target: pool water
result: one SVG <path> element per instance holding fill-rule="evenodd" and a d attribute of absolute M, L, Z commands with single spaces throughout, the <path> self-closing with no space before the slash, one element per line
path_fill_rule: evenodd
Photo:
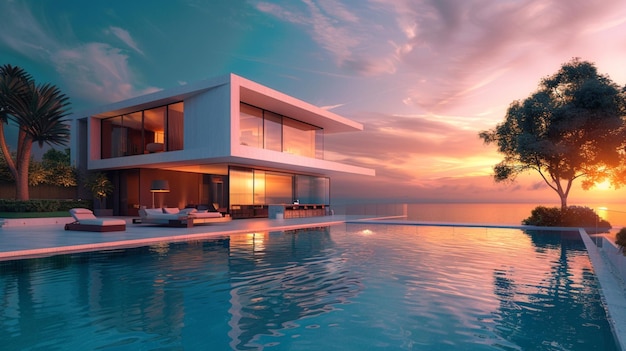
<path fill-rule="evenodd" d="M 249 233 L 199 242 L 175 243 L 138 248 L 5 262 L 0 262 L 0 339 L 4 350 L 401 350 L 617 350 L 601 299 L 598 284 L 585 248 L 576 232 L 536 232 L 511 229 L 367 225 L 351 224 L 284 232 Z"/>

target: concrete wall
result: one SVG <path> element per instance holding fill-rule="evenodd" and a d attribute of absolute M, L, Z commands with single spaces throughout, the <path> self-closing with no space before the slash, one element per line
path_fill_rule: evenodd
<path fill-rule="evenodd" d="M 193 152 L 194 149 L 202 149 L 202 158 L 211 157 L 230 156 L 231 135 L 230 124 L 231 109 L 230 102 L 230 85 L 220 85 L 205 92 L 189 98 L 185 99 L 185 152 Z"/>

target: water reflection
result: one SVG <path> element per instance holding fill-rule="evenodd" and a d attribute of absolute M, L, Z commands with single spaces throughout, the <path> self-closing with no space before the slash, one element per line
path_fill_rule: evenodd
<path fill-rule="evenodd" d="M 598 284 L 590 266 L 584 245 L 577 232 L 557 232 L 525 231 L 538 253 L 546 253 L 545 257 L 559 257 L 548 263 L 550 268 L 547 272 L 536 272 L 541 275 L 539 283 L 531 284 L 516 280 L 518 275 L 513 267 L 506 269 L 495 269 L 493 273 L 494 292 L 500 302 L 498 309 L 495 314 L 496 332 L 505 339 L 525 349 L 534 350 L 573 350 L 581 348 L 580 341 L 585 338 L 584 350 L 617 350 L 607 322 L 598 291 Z M 570 323 L 582 316 L 588 323 Z"/>
<path fill-rule="evenodd" d="M 207 241 L 155 245 L 151 247 L 0 263 L 0 337 L 6 350 L 39 349 L 267 349 L 283 350 L 294 349 L 366 349 L 375 346 L 388 349 L 467 349 L 473 347 L 481 349 L 615 349 L 589 260 L 577 233 L 559 233 L 473 228 L 447 228 L 395 226 L 348 225 L 282 232 L 256 232 Z"/>
<path fill-rule="evenodd" d="M 6 262 L 0 263 L 0 288 L 2 292 L 0 303 L 0 340 L 4 340 L 6 349 L 21 350 L 43 345 L 50 349 L 90 349 L 98 347 L 112 347 L 137 342 L 144 334 L 151 335 L 155 344 L 170 344 L 180 340 L 185 319 L 189 312 L 186 308 L 188 298 L 178 286 L 196 272 L 206 275 L 223 273 L 227 268 L 228 254 L 227 240 L 220 239 L 203 243 L 197 242 L 111 251 L 99 253 L 55 256 L 48 258 Z M 99 338 L 90 339 L 88 335 L 99 334 Z"/>
<path fill-rule="evenodd" d="M 161 244 L 143 248 L 116 250 L 100 253 L 56 256 L 49 258 L 0 263 L 0 286 L 2 293 L 0 304 L 0 340 L 10 340 L 10 349 L 26 349 L 42 343 L 54 347 L 75 348 L 89 348 L 126 346 L 159 347 L 166 345 L 181 345 L 184 336 L 193 335 L 192 339 L 205 334 L 228 336 L 231 349 L 255 348 L 255 342 L 261 335 L 273 335 L 305 318 L 332 311 L 335 305 L 344 303 L 362 289 L 359 276 L 345 269 L 341 251 L 335 249 L 328 227 L 276 233 L 253 233 L 203 242 Z M 98 334 L 99 338 L 79 341 L 75 336 Z"/>
<path fill-rule="evenodd" d="M 244 349 L 248 347 L 258 347 L 257 340 L 260 335 L 276 335 L 282 329 L 293 327 L 298 320 L 334 310 L 335 305 L 344 303 L 362 289 L 359 277 L 343 267 L 344 260 L 339 252 L 334 250 L 329 227 L 290 231 L 282 235 L 263 234 L 264 251 L 258 252 L 255 239 L 243 244 L 232 242 L 230 259 L 231 291 L 230 325 L 231 349 Z"/>

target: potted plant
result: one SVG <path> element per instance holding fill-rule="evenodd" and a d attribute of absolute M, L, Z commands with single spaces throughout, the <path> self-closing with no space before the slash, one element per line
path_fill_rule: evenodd
<path fill-rule="evenodd" d="M 105 204 L 106 197 L 112 193 L 114 189 L 113 185 L 106 175 L 106 174 L 100 172 L 92 175 L 87 182 L 87 186 L 91 192 L 94 198 L 94 200 L 98 200 L 99 205 L 98 208 L 94 208 L 94 215 L 112 215 L 113 209 L 106 209 L 106 202 Z"/>

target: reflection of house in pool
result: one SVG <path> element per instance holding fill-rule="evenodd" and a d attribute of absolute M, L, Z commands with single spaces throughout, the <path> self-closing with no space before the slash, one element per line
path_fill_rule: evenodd
<path fill-rule="evenodd" d="M 298 208 L 294 214 L 303 215 L 318 214 L 330 204 L 330 175 L 338 172 L 374 176 L 374 170 L 325 160 L 324 138 L 326 134 L 363 130 L 363 125 L 233 74 L 135 98 L 73 115 L 72 158 L 79 169 L 105 172 L 115 185 L 115 192 L 107 201 L 117 215 L 136 215 L 140 206 L 173 207 L 181 208 L 190 205 L 204 205 L 210 208 L 215 204 L 221 212 L 229 212 L 234 218 L 267 217 L 269 204 L 284 204 L 317 205 L 315 209 L 311 207 Z M 153 206 L 151 186 L 153 180 L 166 180 L 169 184 L 169 191 L 156 194 Z"/>
<path fill-rule="evenodd" d="M 270 335 L 307 317 L 329 312 L 348 301 L 363 289 L 358 274 L 347 269 L 341 255 L 333 256 L 326 253 L 334 246 L 330 234 L 330 228 L 326 227 L 287 232 L 283 235 L 274 235 L 270 233 L 258 233 L 241 236 L 231 238 L 230 257 L 230 272 L 232 281 L 229 332 L 232 349 L 251 347 L 260 335 Z"/>

